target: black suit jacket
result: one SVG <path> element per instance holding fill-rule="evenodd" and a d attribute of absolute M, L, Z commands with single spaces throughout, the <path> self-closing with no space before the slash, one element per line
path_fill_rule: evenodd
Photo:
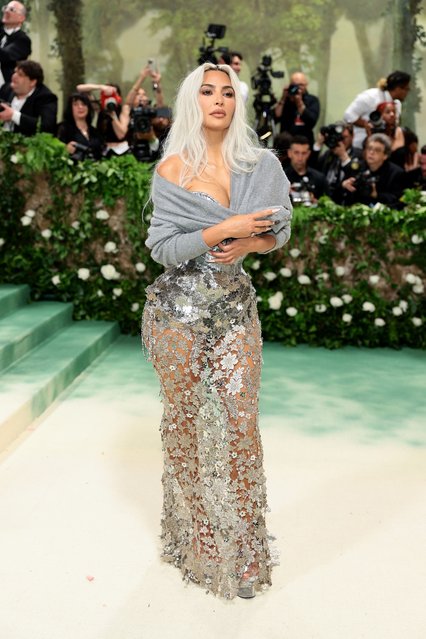
<path fill-rule="evenodd" d="M 0 66 L 5 82 L 6 83 L 10 82 L 12 74 L 15 68 L 16 62 L 27 59 L 31 53 L 31 41 L 27 34 L 21 30 L 19 30 L 8 36 L 5 32 L 3 26 L 0 26 Z M 5 41 L 4 46 L 1 46 L 2 39 L 5 35 Z"/>
<path fill-rule="evenodd" d="M 366 162 L 362 162 L 359 171 L 354 171 L 350 164 L 344 167 L 345 179 L 354 176 L 359 178 L 356 184 L 356 191 L 352 193 L 345 189 L 345 196 L 344 203 L 350 205 L 356 203 L 363 203 L 369 205 L 373 205 L 379 202 L 393 208 L 400 209 L 404 206 L 400 201 L 404 188 L 406 188 L 404 172 L 402 169 L 388 160 L 375 172 L 370 171 Z M 371 194 L 371 180 L 375 181 L 377 193 L 377 198 L 373 198 Z"/>
<path fill-rule="evenodd" d="M 21 117 L 20 126 L 14 126 L 14 131 L 19 132 L 26 136 L 31 136 L 38 132 L 38 126 L 40 126 L 40 131 L 56 134 L 57 106 L 57 96 L 50 91 L 44 84 L 37 85 L 32 95 L 27 98 L 21 110 Z M 0 99 L 9 103 L 11 103 L 14 96 L 14 93 L 9 83 L 0 87 Z"/>
<path fill-rule="evenodd" d="M 312 148 L 314 141 L 313 130 L 319 117 L 320 109 L 320 104 L 317 97 L 306 92 L 302 97 L 303 102 L 306 107 L 300 117 L 301 122 L 297 124 L 298 119 L 296 114 L 298 113 L 296 104 L 288 97 L 285 101 L 281 117 L 279 120 L 281 128 L 280 131 L 289 133 L 293 136 L 300 135 L 307 137 Z"/>

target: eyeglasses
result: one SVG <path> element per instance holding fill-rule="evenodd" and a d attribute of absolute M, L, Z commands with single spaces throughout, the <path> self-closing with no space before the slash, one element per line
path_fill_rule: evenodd
<path fill-rule="evenodd" d="M 7 11 L 13 13 L 21 13 L 23 12 L 19 9 L 12 6 L 7 5 L 3 5 L 1 8 L 1 9 L 3 13 Z"/>

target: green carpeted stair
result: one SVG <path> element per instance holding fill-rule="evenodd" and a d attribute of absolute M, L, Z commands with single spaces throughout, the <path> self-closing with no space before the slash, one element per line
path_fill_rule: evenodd
<path fill-rule="evenodd" d="M 118 325 L 114 323 L 89 321 L 72 322 L 72 305 L 55 302 L 38 302 L 29 304 L 29 291 L 28 286 L 0 285 L 0 451 L 8 446 L 37 416 L 44 412 L 60 393 L 120 335 Z"/>

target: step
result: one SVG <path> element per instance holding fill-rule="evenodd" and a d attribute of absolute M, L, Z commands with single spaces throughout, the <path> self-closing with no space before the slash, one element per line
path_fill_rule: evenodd
<path fill-rule="evenodd" d="M 25 355 L 43 341 L 51 338 L 56 331 L 71 322 L 73 306 L 69 304 L 57 302 L 37 302 L 19 308 L 12 313 L 0 319 L 0 371 L 4 370 L 11 364 Z"/>
<path fill-rule="evenodd" d="M 58 332 L 49 340 L 44 342 L 4 372 L 0 379 L 0 451 L 9 445 L 35 418 L 39 416 L 70 383 L 105 349 L 119 336 L 119 324 L 108 322 L 82 321 L 71 324 Z"/>
<path fill-rule="evenodd" d="M 30 289 L 28 285 L 24 285 L 0 284 L 0 318 L 12 312 L 16 309 L 28 303 L 29 299 Z"/>

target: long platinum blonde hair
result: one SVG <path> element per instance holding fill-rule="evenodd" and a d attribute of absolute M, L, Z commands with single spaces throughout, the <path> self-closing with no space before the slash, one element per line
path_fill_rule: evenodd
<path fill-rule="evenodd" d="M 165 143 L 161 161 L 172 155 L 178 154 L 185 164 L 181 177 L 182 187 L 197 175 L 198 177 L 207 164 L 207 147 L 202 125 L 203 121 L 203 115 L 198 99 L 200 87 L 202 86 L 205 72 L 212 70 L 218 70 L 227 74 L 235 94 L 235 111 L 229 128 L 222 144 L 222 153 L 225 164 L 230 170 L 238 172 L 251 172 L 257 163 L 263 150 L 254 131 L 249 126 L 246 119 L 245 105 L 241 95 L 238 77 L 229 65 L 218 65 L 210 63 L 205 63 L 193 70 L 183 81 L 179 87 L 175 103 L 173 123 Z"/>

